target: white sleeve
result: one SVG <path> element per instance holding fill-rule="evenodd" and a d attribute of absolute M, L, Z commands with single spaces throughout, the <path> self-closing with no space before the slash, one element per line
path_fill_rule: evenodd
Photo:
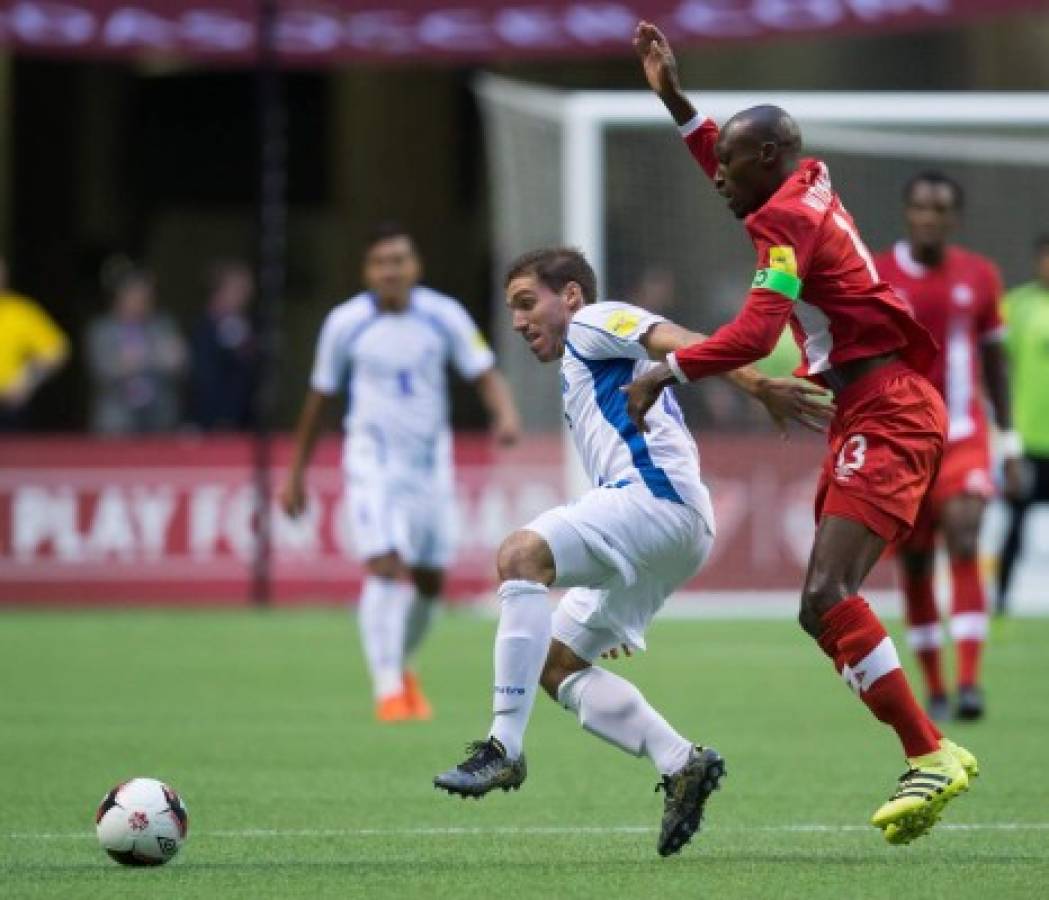
<path fill-rule="evenodd" d="M 589 359 L 604 359 L 625 357 L 635 359 L 648 359 L 648 351 L 640 341 L 654 325 L 667 321 L 663 317 L 630 304 L 615 302 L 605 302 L 584 307 L 574 316 L 569 329 L 569 342 L 576 354 Z"/>
<path fill-rule="evenodd" d="M 495 365 L 495 357 L 482 333 L 466 310 L 458 302 L 449 300 L 441 311 L 443 320 L 448 328 L 451 340 L 451 352 L 452 362 L 459 375 L 468 380 L 473 380 L 486 372 Z"/>
<path fill-rule="evenodd" d="M 335 309 L 328 314 L 319 334 L 310 381 L 311 388 L 320 393 L 333 396 L 344 390 L 350 361 L 345 357 L 343 349 L 345 345 L 341 339 L 344 333 L 345 316 L 339 315 L 340 309 Z"/>

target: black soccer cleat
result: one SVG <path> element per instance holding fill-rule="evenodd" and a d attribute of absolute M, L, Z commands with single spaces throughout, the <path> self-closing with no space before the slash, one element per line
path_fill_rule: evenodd
<path fill-rule="evenodd" d="M 673 775 L 665 776 L 655 789 L 665 791 L 664 809 L 657 849 L 660 855 L 665 857 L 680 851 L 700 829 L 705 804 L 711 793 L 719 788 L 721 779 L 726 775 L 725 762 L 718 752 L 711 748 L 696 747 L 683 769 Z"/>
<path fill-rule="evenodd" d="M 527 777 L 527 768 L 524 754 L 517 760 L 509 760 L 502 744 L 493 737 L 483 741 L 474 741 L 467 746 L 468 756 L 466 760 L 455 767 L 434 777 L 434 785 L 450 794 L 478 799 L 494 789 L 501 788 L 506 791 L 519 789 Z"/>
<path fill-rule="evenodd" d="M 959 687 L 955 712 L 955 719 L 963 721 L 973 721 L 981 719 L 985 713 L 985 704 L 982 690 L 978 686 Z"/>

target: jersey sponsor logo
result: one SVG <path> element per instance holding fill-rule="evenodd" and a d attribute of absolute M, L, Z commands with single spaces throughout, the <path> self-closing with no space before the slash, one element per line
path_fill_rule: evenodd
<path fill-rule="evenodd" d="M 795 251 L 793 247 L 789 246 L 772 246 L 769 250 L 769 268 L 776 270 L 785 272 L 796 277 L 798 273 Z"/>
<path fill-rule="evenodd" d="M 611 333 L 621 338 L 627 338 L 636 330 L 640 322 L 640 317 L 635 313 L 625 310 L 618 310 L 611 313 L 605 321 L 604 328 Z"/>
<path fill-rule="evenodd" d="M 865 462 L 867 447 L 867 440 L 864 435 L 857 434 L 848 438 L 843 445 L 838 455 L 834 472 L 835 478 L 844 482 L 849 481 L 856 472 L 862 468 Z"/>

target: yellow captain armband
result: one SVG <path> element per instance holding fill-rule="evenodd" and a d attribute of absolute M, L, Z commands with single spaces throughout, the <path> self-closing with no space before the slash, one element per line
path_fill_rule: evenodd
<path fill-rule="evenodd" d="M 776 268 L 765 268 L 757 271 L 751 285 L 752 289 L 759 288 L 775 292 L 792 300 L 797 300 L 801 293 L 802 281 L 794 275 Z"/>

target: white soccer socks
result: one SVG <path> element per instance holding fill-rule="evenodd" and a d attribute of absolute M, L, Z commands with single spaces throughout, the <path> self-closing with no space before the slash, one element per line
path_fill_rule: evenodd
<path fill-rule="evenodd" d="M 592 666 L 567 677 L 558 688 L 558 701 L 567 709 L 576 713 L 583 728 L 634 756 L 648 755 L 660 774 L 669 775 L 680 771 L 688 761 L 693 748 L 692 743 L 677 733 L 647 701 L 634 685 L 610 671 Z"/>
<path fill-rule="evenodd" d="M 405 624 L 415 587 L 404 582 L 369 575 L 364 582 L 359 611 L 359 626 L 363 648 L 372 680 L 375 699 L 380 700 L 403 692 L 403 673 L 405 642 Z"/>
<path fill-rule="evenodd" d="M 494 649 L 493 721 L 489 734 L 502 744 L 511 760 L 519 758 L 522 752 L 524 735 L 534 703 L 540 674 L 549 650 L 551 638 L 551 615 L 548 603 L 548 588 L 536 582 L 511 579 L 501 584 L 497 593 L 502 605 Z"/>
<path fill-rule="evenodd" d="M 407 613 L 404 632 L 404 647 L 403 654 L 404 660 L 408 660 L 419 646 L 430 629 L 438 601 L 436 597 L 423 596 L 417 589 L 413 594 Z"/>

